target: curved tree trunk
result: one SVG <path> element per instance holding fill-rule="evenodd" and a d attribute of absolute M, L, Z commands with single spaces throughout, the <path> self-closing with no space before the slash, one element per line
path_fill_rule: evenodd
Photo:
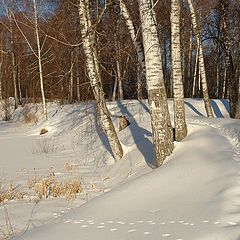
<path fill-rule="evenodd" d="M 148 94 L 148 98 L 150 111 L 151 121 L 153 136 L 153 141 L 155 152 L 156 162 L 157 166 L 161 166 L 166 157 L 172 152 L 173 148 L 173 130 L 171 125 L 169 113 L 168 108 L 167 98 L 162 69 L 161 51 L 159 42 L 158 37 L 154 14 L 150 0 L 138 0 L 139 5 L 141 22 L 142 26 L 142 33 L 144 49 L 146 66 L 146 74 Z"/>
<path fill-rule="evenodd" d="M 171 39 L 172 73 L 173 82 L 174 102 L 174 112 L 175 134 L 175 140 L 180 141 L 187 136 L 187 127 L 185 119 L 184 97 L 184 93 L 182 77 L 181 58 L 180 35 L 180 9 L 179 0 L 172 0 L 171 3 Z"/>
<path fill-rule="evenodd" d="M 86 64 L 88 75 L 93 91 L 96 101 L 98 115 L 101 126 L 108 138 L 114 156 L 116 160 L 122 159 L 123 154 L 122 147 L 117 135 L 108 110 L 105 102 L 103 89 L 102 87 L 100 71 L 99 66 L 95 44 L 95 33 L 93 32 L 90 15 L 89 6 L 89 0 L 79 0 L 78 6 L 79 14 L 80 25 L 84 52 L 86 59 Z"/>
<path fill-rule="evenodd" d="M 190 14 L 193 26 L 197 41 L 197 44 L 199 48 L 199 69 L 201 78 L 203 94 L 205 107 L 207 114 L 208 117 L 213 117 L 213 113 L 211 105 L 211 102 L 209 97 L 207 81 L 205 68 L 203 52 L 202 44 L 201 39 L 201 34 L 198 26 L 197 23 L 195 11 L 193 6 L 193 2 L 192 0 L 188 0 L 190 10 Z"/>

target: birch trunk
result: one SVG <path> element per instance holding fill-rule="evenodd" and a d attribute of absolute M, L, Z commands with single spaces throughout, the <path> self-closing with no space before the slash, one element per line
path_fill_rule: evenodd
<path fill-rule="evenodd" d="M 21 81 L 21 72 L 20 63 L 20 59 L 18 59 L 18 66 L 17 71 L 18 81 L 18 85 L 19 99 L 19 103 L 23 104 L 22 103 L 22 96 Z"/>
<path fill-rule="evenodd" d="M 116 32 L 114 38 L 115 44 L 116 56 L 116 60 L 117 76 L 118 87 L 119 99 L 122 100 L 123 100 L 123 96 L 122 79 L 121 72 L 120 61 L 121 57 L 120 54 L 120 50 L 119 43 L 117 37 L 117 32 L 118 30 L 116 26 Z"/>
<path fill-rule="evenodd" d="M 0 102 L 3 98 L 2 93 L 2 62 L 0 62 Z M 1 105 L 1 101 L 0 103 Z"/>
<path fill-rule="evenodd" d="M 193 87 L 192 92 L 193 90 L 193 97 L 199 97 L 199 86 L 198 82 L 200 81 L 198 81 L 199 77 L 198 74 L 199 76 L 198 72 L 199 66 L 199 48 L 197 45 L 196 54 L 195 61 L 194 70 L 193 83 Z"/>
<path fill-rule="evenodd" d="M 184 93 L 182 77 L 181 58 L 180 32 L 180 7 L 179 0 L 172 0 L 171 3 L 171 44 L 172 68 L 172 72 L 174 95 L 174 112 L 175 140 L 180 141 L 186 137 L 187 133 L 187 127 L 185 119 L 184 97 Z"/>
<path fill-rule="evenodd" d="M 19 102 L 17 88 L 17 70 L 16 57 L 14 51 L 14 43 L 13 28 L 12 17 L 12 13 L 9 13 L 10 29 L 11 33 L 11 42 L 10 40 L 11 46 L 11 55 L 12 71 L 12 75 L 14 91 L 15 108 L 16 109 L 18 108 Z"/>
<path fill-rule="evenodd" d="M 119 0 L 121 12 L 127 26 L 131 39 L 134 44 L 136 50 L 138 62 L 141 70 L 139 73 L 140 73 L 140 77 L 138 77 L 138 84 L 137 82 L 138 88 L 138 99 L 142 99 L 142 90 L 144 83 L 146 80 L 146 72 L 145 59 L 143 46 L 141 42 L 137 36 L 136 30 L 135 28 L 129 12 L 124 2 L 124 0 Z"/>
<path fill-rule="evenodd" d="M 213 113 L 209 96 L 208 89 L 206 74 L 204 60 L 202 44 L 201 39 L 201 35 L 200 30 L 197 24 L 196 16 L 195 11 L 193 6 L 193 2 L 192 0 L 188 0 L 190 10 L 190 14 L 192 22 L 197 41 L 197 44 L 199 48 L 199 67 L 200 75 L 202 86 L 203 95 L 206 112 L 208 117 L 213 117 Z"/>
<path fill-rule="evenodd" d="M 162 68 L 161 51 L 159 42 L 158 37 L 154 14 L 150 0 L 138 0 L 139 6 L 141 23 L 142 27 L 142 32 L 144 51 L 145 55 L 147 87 L 152 129 L 153 135 L 153 141 L 155 152 L 156 162 L 157 166 L 161 166 L 166 157 L 172 153 L 173 147 L 173 130 L 171 125 L 169 113 L 168 109 L 167 98 Z"/>
<path fill-rule="evenodd" d="M 37 51 L 38 61 L 39 69 L 40 85 L 41 95 L 42 97 L 43 111 L 45 118 L 46 121 L 48 117 L 47 114 L 47 110 L 45 94 L 44 87 L 44 81 L 42 67 L 41 49 L 39 34 L 38 23 L 37 8 L 36 4 L 36 0 L 33 0 L 34 10 L 35 31 L 37 43 Z"/>
<path fill-rule="evenodd" d="M 118 82 L 116 74 L 115 75 L 114 86 L 112 96 L 112 101 L 115 101 L 116 99 L 117 86 L 117 82 Z"/>
<path fill-rule="evenodd" d="M 73 87 L 74 75 L 73 71 L 74 67 L 74 60 L 73 51 L 71 51 L 71 61 L 70 74 L 69 89 L 69 103 L 73 103 Z"/>
<path fill-rule="evenodd" d="M 80 81 L 79 66 L 79 62 L 78 58 L 79 58 L 77 55 L 77 67 L 76 65 L 77 70 L 77 74 L 76 78 L 77 82 L 77 100 L 79 103 L 81 99 L 80 92 Z"/>
<path fill-rule="evenodd" d="M 187 94 L 187 97 L 191 97 L 192 95 L 192 86 L 193 82 L 192 75 L 192 66 L 193 54 L 192 56 L 193 45 L 192 32 L 190 29 L 189 42 L 189 47 L 188 64 L 188 82 L 189 86 L 186 86 L 187 92 L 186 90 Z"/>
<path fill-rule="evenodd" d="M 80 81 L 79 74 L 78 72 L 77 79 L 77 101 L 80 102 Z"/>
<path fill-rule="evenodd" d="M 108 138 L 114 156 L 116 160 L 122 159 L 123 154 L 122 147 L 115 130 L 114 126 L 110 117 L 110 113 L 107 108 L 104 97 L 104 94 L 102 86 L 99 66 L 96 49 L 95 42 L 95 33 L 93 32 L 90 14 L 89 4 L 89 0 L 79 0 L 78 5 L 81 35 L 82 37 L 82 44 L 84 52 L 86 59 L 86 64 L 88 75 L 94 95 L 96 100 L 97 110 L 99 118 L 100 124 Z"/>

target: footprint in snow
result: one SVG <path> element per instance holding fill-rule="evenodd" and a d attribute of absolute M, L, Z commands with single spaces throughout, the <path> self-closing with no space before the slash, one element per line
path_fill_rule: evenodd
<path fill-rule="evenodd" d="M 117 231 L 117 228 L 112 228 L 114 229 L 110 229 L 111 232 Z"/>
<path fill-rule="evenodd" d="M 68 223 L 72 222 L 72 220 L 68 219 L 63 222 Z"/>
<path fill-rule="evenodd" d="M 101 229 L 105 227 L 104 225 L 101 225 L 96 227 L 97 229 Z"/>
<path fill-rule="evenodd" d="M 76 220 L 72 223 L 76 224 L 80 224 L 82 222 L 80 221 L 76 221 Z"/>
<path fill-rule="evenodd" d="M 168 233 L 165 233 L 160 236 L 165 237 L 170 237 L 172 235 Z"/>

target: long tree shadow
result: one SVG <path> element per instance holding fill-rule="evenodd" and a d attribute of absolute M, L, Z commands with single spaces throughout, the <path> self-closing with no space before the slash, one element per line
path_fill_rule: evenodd
<path fill-rule="evenodd" d="M 220 100 L 229 114 L 230 114 L 230 108 L 229 101 L 226 99 L 220 99 Z"/>
<path fill-rule="evenodd" d="M 94 122 L 96 130 L 97 133 L 102 143 L 105 147 L 106 149 L 112 156 L 114 159 L 114 155 L 113 153 L 109 142 L 106 135 L 100 126 L 98 120 L 97 115 L 96 104 L 94 104 L 94 112 L 93 114 Z"/>
<path fill-rule="evenodd" d="M 202 113 L 197 110 L 191 103 L 185 101 L 185 104 L 194 112 L 198 115 L 204 117 L 205 117 Z"/>
<path fill-rule="evenodd" d="M 122 102 L 118 101 L 117 104 L 122 114 L 126 116 L 130 122 L 129 129 L 131 132 L 134 141 L 138 150 L 140 151 L 144 158 L 148 166 L 152 168 L 156 168 L 157 166 L 155 160 L 154 152 L 154 148 L 152 142 L 147 138 L 153 135 L 152 134 L 152 133 L 145 129 L 139 126 L 134 117 L 132 114 Z"/>
<path fill-rule="evenodd" d="M 220 118 L 224 118 L 224 117 L 219 108 L 217 104 L 214 100 L 211 100 L 211 105 L 214 112 L 215 116 Z"/>

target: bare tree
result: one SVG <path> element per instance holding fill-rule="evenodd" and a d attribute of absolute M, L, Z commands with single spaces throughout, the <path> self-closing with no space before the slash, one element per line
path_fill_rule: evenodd
<path fill-rule="evenodd" d="M 42 98 L 43 107 L 43 111 L 46 121 L 47 119 L 47 108 L 45 95 L 44 84 L 43 74 L 42 65 L 41 48 L 40 40 L 39 35 L 38 17 L 38 13 L 37 9 L 36 0 L 33 0 L 34 12 L 35 30 L 37 45 L 37 50 L 38 64 L 39 68 L 40 86 Z"/>
<path fill-rule="evenodd" d="M 168 107 L 167 98 L 162 68 L 161 52 L 160 45 L 158 38 L 155 13 L 152 8 L 151 0 L 138 0 L 141 20 L 143 43 L 145 56 L 148 97 L 151 119 L 152 130 L 153 136 L 153 141 L 155 152 L 156 162 L 157 166 L 161 166 L 166 157 L 172 152 L 173 148 L 173 130 L 171 125 Z"/>
<path fill-rule="evenodd" d="M 172 72 L 173 83 L 174 103 L 174 112 L 175 134 L 175 139 L 180 142 L 187 134 L 187 127 L 185 119 L 184 96 L 183 84 L 182 77 L 181 56 L 180 35 L 180 7 L 179 0 L 171 0 L 171 40 Z"/>
<path fill-rule="evenodd" d="M 104 97 L 104 93 L 103 91 L 100 72 L 98 59 L 97 52 L 95 44 L 95 34 L 90 15 L 89 0 L 79 0 L 78 5 L 80 25 L 81 34 L 82 38 L 82 44 L 85 55 L 87 71 L 90 82 L 94 95 L 96 102 L 98 115 L 101 126 L 106 134 L 107 136 L 115 158 L 117 160 L 121 159 L 123 155 L 123 150 L 110 116 L 110 112 L 108 111 Z"/>
<path fill-rule="evenodd" d="M 207 114 L 208 117 L 213 117 L 213 113 L 209 96 L 208 89 L 206 74 L 205 67 L 202 43 L 200 30 L 197 24 L 197 21 L 195 11 L 192 0 L 188 0 L 190 10 L 190 14 L 194 31 L 194 32 L 196 36 L 197 43 L 199 50 L 199 65 L 200 75 L 202 86 L 204 101 L 205 107 Z"/>
<path fill-rule="evenodd" d="M 135 27 L 132 20 L 129 12 L 124 1 L 125 0 L 119 0 L 119 3 L 122 15 L 125 20 L 132 42 L 133 42 L 137 53 L 138 65 L 140 67 L 140 71 L 138 71 L 140 75 L 139 77 L 138 75 L 138 90 L 137 88 L 138 95 L 138 99 L 142 99 L 142 92 L 143 84 L 146 80 L 146 73 L 145 60 L 144 51 L 142 43 L 139 39 L 139 37 Z"/>

